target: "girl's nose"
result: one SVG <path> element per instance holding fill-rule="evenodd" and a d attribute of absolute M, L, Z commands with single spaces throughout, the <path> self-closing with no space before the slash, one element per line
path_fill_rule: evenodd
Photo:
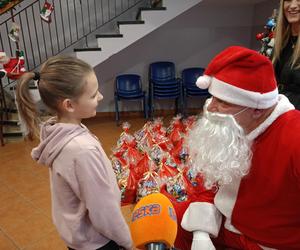
<path fill-rule="evenodd" d="M 103 99 L 103 95 L 98 91 L 98 102 L 102 100 Z"/>

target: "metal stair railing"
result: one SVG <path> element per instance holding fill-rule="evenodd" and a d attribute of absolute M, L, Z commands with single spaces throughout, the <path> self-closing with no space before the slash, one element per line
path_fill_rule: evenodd
<path fill-rule="evenodd" d="M 18 49 L 24 51 L 25 63 L 26 70 L 30 71 L 40 66 L 48 58 L 73 48 L 80 43 L 82 47 L 87 47 L 90 40 L 95 38 L 92 33 L 139 4 L 145 3 L 145 5 L 149 5 L 149 0 L 48 0 L 48 2 L 54 5 L 54 10 L 51 15 L 51 22 L 48 23 L 41 19 L 40 14 L 42 8 L 45 1 L 37 0 L 19 10 L 11 11 L 11 15 L 7 12 L 1 15 L 2 21 L 5 14 L 9 16 L 0 24 L 0 51 L 5 51 L 9 57 L 15 57 L 15 54 Z M 9 33 L 13 23 L 13 19 L 20 27 L 20 38 L 18 44 L 9 38 Z M 6 80 L 4 89 L 14 81 Z"/>

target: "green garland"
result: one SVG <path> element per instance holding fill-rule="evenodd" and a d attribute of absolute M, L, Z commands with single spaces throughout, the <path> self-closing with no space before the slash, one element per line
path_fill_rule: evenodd
<path fill-rule="evenodd" d="M 13 2 L 13 0 L 0 0 L 0 8 L 4 8 L 8 3 Z"/>

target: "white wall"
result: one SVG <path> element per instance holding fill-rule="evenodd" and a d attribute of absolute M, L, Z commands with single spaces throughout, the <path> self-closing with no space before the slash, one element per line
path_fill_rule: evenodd
<path fill-rule="evenodd" d="M 137 73 L 141 75 L 143 79 L 144 89 L 147 90 L 148 82 L 148 65 L 152 62 L 162 60 L 169 60 L 174 62 L 177 67 L 178 76 L 183 68 L 197 66 L 206 67 L 213 56 L 228 46 L 233 45 L 242 45 L 247 47 L 251 47 L 252 26 L 253 22 L 254 5 L 240 6 L 226 6 L 204 5 L 200 4 L 160 28 L 109 59 L 95 68 L 100 84 L 100 91 L 104 94 L 104 99 L 99 105 L 98 112 L 107 112 L 114 111 L 113 90 L 114 92 L 114 79 L 117 74 L 126 73 Z M 121 110 L 138 110 L 142 108 L 134 103 L 122 102 Z M 159 108 L 168 108 L 173 107 L 173 103 L 168 101 L 158 101 Z M 195 100 L 195 106 L 197 107 L 197 100 Z"/>

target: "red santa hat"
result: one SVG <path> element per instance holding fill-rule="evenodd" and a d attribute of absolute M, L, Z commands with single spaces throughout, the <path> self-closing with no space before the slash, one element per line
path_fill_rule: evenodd
<path fill-rule="evenodd" d="M 277 103 L 278 99 L 278 91 L 272 63 L 268 58 L 253 50 L 237 46 L 232 46 L 219 53 L 210 63 L 206 69 L 203 76 L 198 78 L 196 84 L 201 89 L 208 89 L 210 94 L 224 101 L 234 104 L 242 106 L 261 109 L 265 109 L 270 107 Z"/>

